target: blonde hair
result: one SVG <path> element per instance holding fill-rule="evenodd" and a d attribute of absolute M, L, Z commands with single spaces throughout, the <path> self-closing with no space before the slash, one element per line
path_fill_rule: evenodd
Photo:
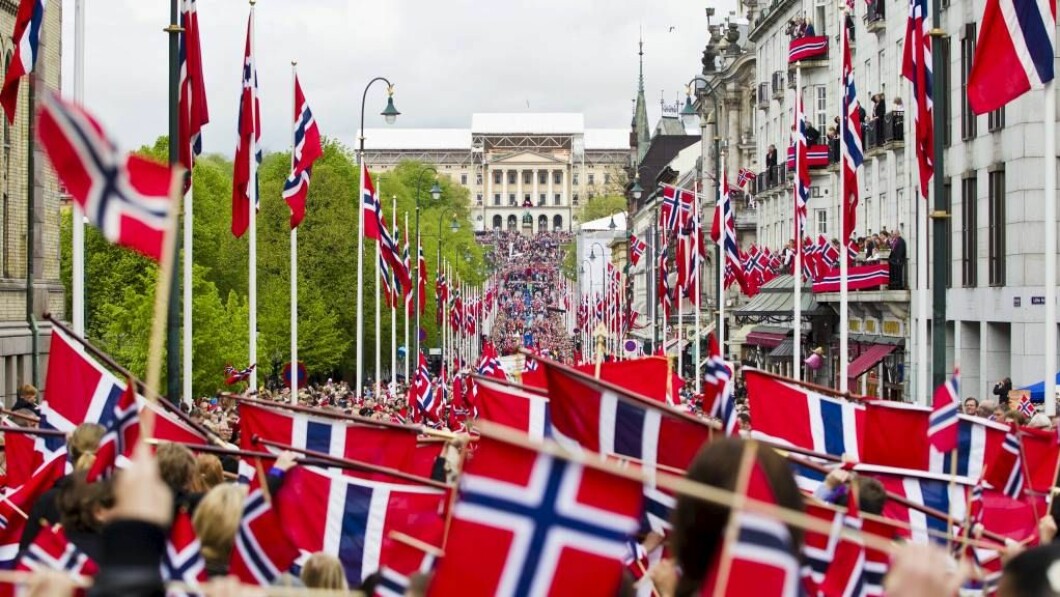
<path fill-rule="evenodd" d="M 244 487 L 232 484 L 223 484 L 215 487 L 206 493 L 196 509 L 192 519 L 194 529 L 201 543 L 203 557 L 207 562 L 227 566 L 241 518 L 246 491 Z"/>
<path fill-rule="evenodd" d="M 191 491 L 198 493 L 205 493 L 224 482 L 224 473 L 221 461 L 216 455 L 210 454 L 201 454 L 196 457 L 193 476 L 191 482 Z"/>
<path fill-rule="evenodd" d="M 311 555 L 306 561 L 302 568 L 301 579 L 307 588 L 342 590 L 348 590 L 344 569 L 339 559 L 331 555 L 322 552 L 318 552 Z"/>
<path fill-rule="evenodd" d="M 104 426 L 93 423 L 82 423 L 75 428 L 67 440 L 68 453 L 76 471 L 87 471 L 94 461 L 94 456 L 105 432 Z"/>

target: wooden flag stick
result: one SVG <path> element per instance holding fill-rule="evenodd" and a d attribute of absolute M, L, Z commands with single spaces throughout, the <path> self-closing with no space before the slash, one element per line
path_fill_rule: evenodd
<path fill-rule="evenodd" d="M 163 240 L 163 247 L 156 286 L 154 308 L 148 355 L 145 398 L 153 402 L 158 401 L 167 319 L 167 310 L 172 287 L 171 281 L 175 260 L 177 233 L 182 195 L 183 168 L 177 165 L 172 174 L 169 210 Z M 142 438 L 152 438 L 154 429 L 154 412 L 146 409 L 141 415 L 140 427 Z M 190 350 L 191 346 L 184 349 Z"/>
<path fill-rule="evenodd" d="M 755 442 L 751 440 L 744 443 L 735 486 L 734 502 L 731 507 L 723 539 L 721 555 L 718 574 L 713 593 L 713 597 L 720 597 L 726 594 L 726 587 L 731 567 L 731 547 L 738 538 L 740 524 L 738 515 L 747 500 L 747 491 L 753 466 L 757 456 L 757 447 Z"/>
<path fill-rule="evenodd" d="M 953 514 L 954 504 L 949 503 L 949 498 L 953 496 L 953 490 L 956 485 L 958 449 L 955 448 L 950 451 L 950 476 L 949 480 L 947 502 L 949 506 L 947 509 L 947 527 L 946 531 L 949 543 L 952 543 L 953 537 L 953 528 L 954 518 Z"/>
<path fill-rule="evenodd" d="M 419 539 L 397 531 L 392 531 L 387 535 L 390 539 L 407 545 L 413 547 L 437 558 L 444 557 L 445 553 L 442 549 L 427 543 Z"/>

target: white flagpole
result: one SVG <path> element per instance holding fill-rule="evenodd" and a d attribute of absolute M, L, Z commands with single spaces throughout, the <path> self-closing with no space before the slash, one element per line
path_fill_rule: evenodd
<path fill-rule="evenodd" d="M 795 183 L 794 188 L 795 196 L 794 200 L 795 204 L 794 216 L 795 222 L 795 265 L 793 273 L 794 298 L 793 313 L 793 349 L 792 353 L 793 371 L 793 378 L 801 381 L 801 327 L 802 311 L 801 307 L 802 273 L 802 252 L 803 244 L 802 240 L 803 232 L 800 228 L 798 208 L 799 180 L 801 165 L 800 152 L 796 146 L 795 153 Z M 796 112 L 799 114 L 802 96 L 801 73 L 801 63 L 796 62 Z M 796 127 L 801 126 L 797 122 Z"/>
<path fill-rule="evenodd" d="M 77 201 L 73 202 L 72 225 L 73 262 L 72 267 L 72 321 L 74 333 L 82 337 L 85 337 L 85 295 L 84 291 L 85 271 L 84 213 Z M 84 101 L 85 37 L 85 9 L 82 0 L 76 0 L 75 4 L 74 98 L 75 103 L 82 105 Z"/>
<path fill-rule="evenodd" d="M 390 383 L 389 385 L 390 397 L 392 399 L 396 391 L 397 357 L 397 304 L 405 305 L 404 297 L 399 297 L 395 294 L 391 310 L 391 338 Z M 392 196 L 392 216 L 395 226 L 395 232 L 397 223 L 396 196 Z M 395 233 L 395 244 L 399 241 Z M 405 288 L 404 291 L 411 291 L 411 288 Z"/>
<path fill-rule="evenodd" d="M 364 241 L 364 206 L 365 176 L 367 169 L 363 162 L 363 152 L 358 152 L 358 158 L 360 186 L 358 204 L 358 235 L 357 268 L 356 331 L 356 359 L 355 394 L 358 398 L 363 396 L 363 359 L 364 353 L 363 346 L 364 332 L 363 317 L 364 313 L 363 304 L 363 263 Z"/>
<path fill-rule="evenodd" d="M 1056 403 L 1057 337 L 1057 283 L 1056 274 L 1057 260 L 1056 209 L 1057 189 L 1056 166 L 1057 151 L 1055 130 L 1057 113 L 1056 102 L 1055 79 L 1046 83 L 1044 95 L 1045 108 L 1044 171 L 1045 215 L 1045 355 L 1044 402 L 1046 414 L 1051 417 L 1056 415 L 1057 408 Z"/>
<path fill-rule="evenodd" d="M 374 335 L 375 359 L 375 373 L 373 385 L 373 396 L 377 401 L 379 398 L 380 390 L 381 368 L 381 326 L 380 324 L 381 312 L 380 300 L 381 296 L 380 288 L 382 284 L 380 269 L 381 249 L 379 240 L 376 243 L 376 250 L 375 269 L 376 273 L 375 284 L 375 331 Z M 381 203 L 377 196 L 376 200 L 380 210 L 382 210 Z"/>
<path fill-rule="evenodd" d="M 847 224 L 846 218 L 847 196 L 845 178 L 847 151 L 845 140 L 848 115 L 844 109 L 846 93 L 845 68 L 842 62 L 846 59 L 842 57 L 840 62 L 839 91 L 840 103 L 839 130 L 838 134 L 841 147 L 839 173 L 839 214 L 840 244 L 839 253 L 840 265 L 839 350 L 839 379 L 838 384 L 839 392 L 849 392 L 848 374 L 849 370 L 849 284 L 848 280 L 849 270 L 848 238 L 846 234 Z M 837 10 L 837 26 L 843 41 L 841 50 L 843 57 L 847 51 L 847 33 L 843 28 L 844 10 Z"/>
<path fill-rule="evenodd" d="M 683 377 L 683 351 L 681 347 L 681 342 L 683 334 L 683 307 L 684 299 L 682 289 L 678 283 L 675 294 L 678 305 L 678 322 L 675 328 L 675 349 L 677 352 L 677 371 L 678 375 Z M 678 234 L 675 241 L 681 243 L 680 234 Z"/>
<path fill-rule="evenodd" d="M 724 360 L 726 356 L 724 339 L 725 329 L 725 301 L 724 274 L 727 258 L 724 245 L 727 222 L 723 219 L 721 223 L 722 230 L 718 242 L 718 255 L 721 262 L 718 268 L 718 283 L 719 293 L 718 300 L 719 318 L 716 332 L 718 346 Z M 718 193 L 717 202 L 724 207 L 729 202 L 729 197 L 723 197 L 725 185 L 722 181 L 718 181 Z M 724 180 L 727 180 L 725 155 L 723 151 L 720 156 L 720 172 Z M 697 371 L 697 393 L 699 393 L 700 376 Z M 732 207 L 731 206 L 724 208 L 721 215 L 725 215 L 725 210 Z"/>
<path fill-rule="evenodd" d="M 297 226 L 290 230 L 290 325 L 291 329 L 290 340 L 290 362 L 291 387 L 290 403 L 298 405 L 298 300 L 297 291 L 298 285 L 297 262 Z M 298 109 L 295 89 L 297 78 L 297 61 L 292 61 L 292 94 L 294 108 L 291 113 L 296 115 Z M 292 171 L 295 166 L 295 158 L 297 127 L 297 117 L 292 122 L 292 140 L 291 161 Z"/>
<path fill-rule="evenodd" d="M 928 349 L 928 335 L 927 324 L 931 315 L 929 309 L 929 291 L 927 285 L 927 279 L 928 269 L 927 265 L 928 239 L 927 212 L 929 207 L 927 196 L 919 196 L 916 206 L 917 228 L 917 301 L 916 341 L 918 358 L 917 365 L 917 403 L 930 405 L 932 399 L 929 387 L 931 376 L 931 353 Z"/>
<path fill-rule="evenodd" d="M 406 306 L 405 310 L 404 333 L 404 345 L 406 352 L 404 367 L 404 374 L 407 385 L 409 382 L 409 363 L 411 356 L 409 339 L 410 311 Z M 418 257 L 419 259 L 419 240 L 417 236 L 416 241 L 416 254 L 414 258 L 410 247 L 409 265 L 411 274 L 411 268 L 412 260 L 416 259 L 416 268 L 415 268 L 417 279 L 411 281 L 413 286 L 409 289 L 411 296 L 416 297 L 418 293 L 414 290 L 418 288 L 419 264 Z M 407 239 L 408 233 L 408 213 L 406 210 L 405 215 L 405 234 Z M 419 305 L 411 303 L 406 303 L 412 305 L 412 309 L 417 309 Z"/>
<path fill-rule="evenodd" d="M 256 218 L 258 190 L 257 173 L 258 164 L 256 160 L 258 131 L 255 129 L 251 134 L 249 158 L 250 164 L 250 176 L 248 186 L 249 204 L 249 290 L 248 294 L 249 310 L 249 366 L 257 364 L 257 271 Z M 254 88 L 251 106 L 254 122 L 258 122 L 256 94 L 255 7 L 252 1 L 250 12 L 250 23 L 251 84 Z M 255 365 L 250 374 L 249 385 L 250 389 L 256 392 L 258 388 L 257 381 L 257 369 Z"/>

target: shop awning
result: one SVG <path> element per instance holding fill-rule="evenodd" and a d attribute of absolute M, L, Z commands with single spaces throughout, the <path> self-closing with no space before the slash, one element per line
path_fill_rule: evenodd
<path fill-rule="evenodd" d="M 780 345 L 790 335 L 790 330 L 769 326 L 759 326 L 748 333 L 744 343 L 772 349 Z"/>
<path fill-rule="evenodd" d="M 770 358 L 790 358 L 793 354 L 793 338 L 786 338 L 770 352 L 768 356 Z"/>
<path fill-rule="evenodd" d="M 896 350 L 897 346 L 889 344 L 871 344 L 862 353 L 849 364 L 848 373 L 849 378 L 852 379 L 859 377 L 881 362 L 884 358 Z"/>

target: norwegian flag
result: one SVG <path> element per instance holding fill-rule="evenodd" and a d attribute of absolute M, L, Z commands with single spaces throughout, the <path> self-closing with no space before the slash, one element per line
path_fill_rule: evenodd
<path fill-rule="evenodd" d="M 242 515 L 236 535 L 229 568 L 229 573 L 244 583 L 262 586 L 270 586 L 287 570 L 299 555 L 298 549 L 287 537 L 284 531 L 284 525 L 257 477 L 251 483 L 251 489 L 244 501 Z"/>
<path fill-rule="evenodd" d="M 497 355 L 491 343 L 486 343 L 483 349 L 483 353 L 476 370 L 479 376 L 490 377 L 502 380 L 506 380 L 507 376 Z"/>
<path fill-rule="evenodd" d="M 1014 430 L 1010 430 L 1005 436 L 1001 451 L 995 458 L 984 474 L 984 480 L 992 486 L 1013 499 L 1020 499 L 1025 482 L 1023 453 L 1018 435 Z"/>
<path fill-rule="evenodd" d="M 227 365 L 224 370 L 226 385 L 233 385 L 248 379 L 255 368 L 257 364 L 252 364 L 241 370 L 239 370 L 230 365 Z"/>
<path fill-rule="evenodd" d="M 380 578 L 374 593 L 375 597 L 403 597 L 408 594 L 410 586 L 410 578 L 415 574 L 430 575 L 433 571 L 440 556 L 441 550 L 431 545 L 422 544 L 418 541 L 410 542 L 392 534 L 389 538 L 392 542 L 389 550 L 385 557 L 381 557 L 382 566 L 379 571 Z"/>
<path fill-rule="evenodd" d="M 858 534 L 843 534 L 838 538 L 834 556 L 822 582 L 821 589 L 823 595 L 846 597 L 860 597 L 867 594 L 866 561 L 866 552 L 864 543 L 860 536 L 863 529 L 863 523 L 857 503 L 857 492 L 851 491 L 848 501 L 846 513 L 842 515 L 842 527 Z"/>
<path fill-rule="evenodd" d="M 395 280 L 392 276 L 392 271 L 390 265 L 384 257 L 382 251 L 377 251 L 377 266 L 379 273 L 381 285 L 380 292 L 383 296 L 388 309 L 396 306 L 400 299 L 400 282 L 396 287 L 394 284 Z"/>
<path fill-rule="evenodd" d="M 740 596 L 749 595 L 795 596 L 800 594 L 800 567 L 793 541 L 787 526 L 780 521 L 755 512 L 741 510 L 730 515 L 726 537 L 734 537 L 718 550 L 712 565 L 708 570 L 701 592 L 704 595 Z M 770 504 L 777 504 L 775 494 L 763 469 L 755 456 L 751 461 L 749 479 L 742 492 L 747 498 Z M 718 572 L 727 564 L 728 574 L 724 577 Z"/>
<path fill-rule="evenodd" d="M 818 258 L 820 263 L 823 267 L 819 267 L 819 277 L 826 271 L 832 269 L 837 268 L 839 264 L 839 250 L 822 235 L 818 238 Z"/>
<path fill-rule="evenodd" d="M 19 433 L 4 433 L 6 462 L 4 485 L 8 488 L 15 488 L 19 487 L 28 481 L 37 469 L 44 461 L 44 450 L 37 450 L 37 443 L 33 436 Z M 9 417 L 0 417 L 0 433 L 3 433 L 4 427 L 17 426 Z"/>
<path fill-rule="evenodd" d="M 402 262 L 405 269 L 410 275 L 410 282 L 412 282 L 411 277 L 411 260 L 407 218 L 406 214 L 404 234 L 403 235 Z M 413 305 L 414 293 L 410 285 L 405 292 L 405 313 L 409 315 L 413 315 Z M 422 298 L 422 291 L 420 295 Z"/>
<path fill-rule="evenodd" d="M 744 293 L 748 293 L 749 287 L 745 279 L 745 272 L 740 258 L 735 229 L 734 212 L 730 190 L 728 186 L 727 177 L 723 177 L 721 197 L 715 209 L 714 220 L 711 233 L 712 239 L 723 247 L 726 264 L 731 268 L 732 280 L 739 284 Z"/>
<path fill-rule="evenodd" d="M 181 0 L 181 31 L 179 44 L 180 80 L 180 90 L 178 119 L 179 161 L 190 172 L 196 157 L 200 154 L 202 149 L 201 128 L 209 122 L 207 99 L 204 81 L 197 9 L 197 0 Z M 190 189 L 190 176 L 185 181 L 185 191 Z"/>
<path fill-rule="evenodd" d="M 79 106 L 66 102 L 53 92 L 45 91 L 42 96 L 36 127 L 37 135 L 60 181 L 82 209 L 89 221 L 101 231 L 108 241 L 131 248 L 156 261 L 160 261 L 172 202 L 171 196 L 174 172 L 170 167 L 141 157 L 120 152 L 97 121 Z"/>
<path fill-rule="evenodd" d="M 260 109 L 256 63 L 254 55 L 254 14 L 252 8 L 248 23 L 244 59 L 242 71 L 242 88 L 238 116 L 238 142 L 234 159 L 232 206 L 232 232 L 235 237 L 240 238 L 249 227 L 251 205 L 257 211 L 259 203 L 258 172 L 262 159 L 262 153 L 259 145 L 261 136 Z"/>
<path fill-rule="evenodd" d="M 415 407 L 418 414 L 425 420 L 439 420 L 443 398 L 431 381 L 427 362 L 422 352 L 419 356 L 419 361 L 412 390 L 412 403 Z"/>
<path fill-rule="evenodd" d="M 725 434 L 731 436 L 738 434 L 737 416 L 735 399 L 732 387 L 732 370 L 724 359 L 715 336 L 712 332 L 708 337 L 708 357 L 704 372 L 704 406 L 708 403 L 712 404 L 710 416 L 721 421 Z"/>
<path fill-rule="evenodd" d="M 139 411 L 136 401 L 135 387 L 130 379 L 116 407 L 97 450 L 95 459 L 87 474 L 86 480 L 91 483 L 111 476 L 118 467 L 126 464 L 140 436 Z"/>
<path fill-rule="evenodd" d="M 430 544 L 440 543 L 444 529 L 444 520 L 440 514 L 447 494 L 445 490 L 423 485 L 374 481 L 335 474 L 313 467 L 299 466 L 288 471 L 283 485 L 274 498 L 274 507 L 288 539 L 304 553 L 324 552 L 336 555 L 342 563 L 348 583 L 357 585 L 371 574 L 377 572 L 393 541 L 387 537 L 393 532 L 403 533 Z"/>
<path fill-rule="evenodd" d="M 418 309 L 419 316 L 422 316 L 425 311 L 426 301 L 427 267 L 422 244 L 419 238 L 417 238 L 417 244 L 418 262 L 417 269 L 419 302 Z"/>
<path fill-rule="evenodd" d="M 844 180 L 843 226 L 842 239 L 850 238 L 856 228 L 859 197 L 859 185 L 858 170 L 864 162 L 864 156 L 861 138 L 862 127 L 860 107 L 858 102 L 850 50 L 849 31 L 843 26 L 843 78 L 844 94 L 842 100 L 842 165 Z"/>
<path fill-rule="evenodd" d="M 361 205 L 362 213 L 363 238 L 379 241 L 380 237 L 380 216 L 381 208 L 371 175 L 366 164 L 362 162 L 360 180 L 362 201 Z"/>
<path fill-rule="evenodd" d="M 920 188 L 922 196 L 926 201 L 929 195 L 928 186 L 934 172 L 933 151 L 934 138 L 933 119 L 933 97 L 932 46 L 927 0 L 910 0 L 903 59 L 902 76 L 910 80 L 912 87 L 912 104 L 914 119 L 914 143 L 915 153 L 918 158 Z M 1049 59 L 1051 64 L 1053 50 L 1049 49 Z"/>
<path fill-rule="evenodd" d="M 1036 2 L 1032 0 L 987 0 L 967 86 L 967 95 L 972 111 L 976 114 L 982 114 L 1000 108 L 1032 89 L 1040 89 L 1054 78 L 1053 56 L 1055 52 L 1056 2 Z"/>
<path fill-rule="evenodd" d="M 948 452 L 954 450 L 958 443 L 958 418 L 960 402 L 959 393 L 959 372 L 955 370 L 952 377 L 934 391 L 933 409 L 929 418 L 928 437 L 929 441 L 934 448 L 940 452 Z"/>
<path fill-rule="evenodd" d="M 63 529 L 56 525 L 46 525 L 40 531 L 31 545 L 22 554 L 15 568 L 18 571 L 36 572 L 41 571 L 54 571 L 68 573 L 71 577 L 86 576 L 95 576 L 98 572 L 98 565 L 81 550 L 68 540 Z"/>
<path fill-rule="evenodd" d="M 23 513 L 28 512 L 43 494 L 52 488 L 59 479 L 64 476 L 67 462 L 67 453 L 63 450 L 35 470 L 25 483 L 16 488 L 9 490 L 0 502 L 0 569 L 11 569 L 19 553 L 19 544 L 26 525 L 26 518 Z M 9 434 L 9 438 L 15 434 Z"/>
<path fill-rule="evenodd" d="M 1021 395 L 1017 405 L 1017 410 L 1025 417 L 1029 418 L 1036 414 L 1035 408 L 1028 395 Z"/>
<path fill-rule="evenodd" d="M 297 74 L 294 83 L 294 143 L 292 155 L 292 170 L 285 182 L 282 194 L 291 211 L 291 229 L 296 228 L 304 218 L 312 166 L 315 161 L 323 155 L 320 133 L 313 115 L 305 98 Z"/>
<path fill-rule="evenodd" d="M 738 170 L 737 181 L 737 186 L 741 188 L 741 189 L 745 189 L 748 182 L 755 179 L 755 173 L 750 169 L 745 167 Z"/>
<path fill-rule="evenodd" d="M 630 241 L 630 260 L 633 267 L 637 266 L 641 258 L 645 253 L 647 249 L 647 244 L 643 239 L 631 234 Z"/>
<path fill-rule="evenodd" d="M 670 285 L 669 274 L 667 266 L 667 258 L 668 246 L 664 244 L 658 258 L 659 262 L 658 266 L 659 278 L 657 289 L 658 299 L 663 312 L 664 321 L 668 321 L 673 307 L 673 292 Z"/>
<path fill-rule="evenodd" d="M 858 465 L 855 469 L 860 474 L 877 479 L 888 492 L 920 506 L 926 506 L 942 512 L 951 512 L 954 521 L 965 521 L 970 481 L 965 477 L 952 477 L 948 474 L 936 474 L 868 465 Z M 945 538 L 950 532 L 945 518 L 941 519 L 929 516 L 922 511 L 906 506 L 903 500 L 887 499 L 884 506 L 883 516 L 898 523 L 896 533 L 913 543 L 921 544 L 946 542 Z"/>
<path fill-rule="evenodd" d="M 504 383 L 480 379 L 476 381 L 479 418 L 521 431 L 533 439 L 538 440 L 551 436 L 551 425 L 548 406 L 548 399 L 543 395 L 521 386 L 515 386 Z"/>
<path fill-rule="evenodd" d="M 21 0 L 15 20 L 14 30 L 12 36 L 14 50 L 0 95 L 0 102 L 7 116 L 9 123 L 13 125 L 15 115 L 21 78 L 33 72 L 38 52 L 46 2 L 42 0 Z"/>
<path fill-rule="evenodd" d="M 546 595 L 572 591 L 572 579 L 591 578 L 592 583 L 577 583 L 577 594 L 587 597 L 616 595 L 620 585 L 627 537 L 637 529 L 642 487 L 637 482 L 483 436 L 474 459 L 469 460 L 460 480 L 460 496 L 454 509 L 444 557 L 432 581 L 431 593 L 442 595 Z M 492 547 L 484 553 L 484 544 Z"/>
<path fill-rule="evenodd" d="M 662 200 L 660 212 L 660 223 L 664 230 L 668 230 L 675 231 L 679 229 L 681 221 L 680 213 L 681 211 L 681 199 L 678 197 L 681 190 L 673 186 L 664 186 L 662 194 Z"/>
<path fill-rule="evenodd" d="M 162 580 L 167 583 L 172 582 L 182 583 L 191 587 L 197 587 L 206 582 L 207 578 L 205 567 L 205 561 L 202 555 L 200 542 L 195 533 L 190 516 L 186 510 L 181 509 L 177 514 L 172 525 L 162 561 Z M 171 590 L 168 595 L 175 595 Z"/>
<path fill-rule="evenodd" d="M 802 238 L 806 227 L 807 207 L 810 196 L 810 180 L 808 161 L 808 146 L 806 134 L 808 123 L 804 110 L 804 106 L 801 88 L 796 93 L 794 138 L 795 170 L 794 201 L 794 218 L 795 222 L 794 237 L 797 240 Z M 796 242 L 797 250 L 802 250 L 801 244 Z"/>

